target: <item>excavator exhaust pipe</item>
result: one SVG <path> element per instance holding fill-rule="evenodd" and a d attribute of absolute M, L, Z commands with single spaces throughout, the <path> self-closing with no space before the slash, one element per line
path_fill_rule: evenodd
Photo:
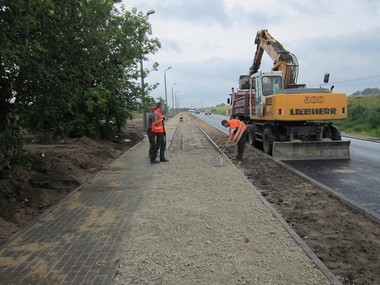
<path fill-rule="evenodd" d="M 351 141 L 332 141 L 313 141 L 307 142 L 303 141 L 281 142 L 273 142 L 273 158 L 281 161 L 298 160 L 318 160 L 341 159 L 350 159 L 350 145 Z"/>

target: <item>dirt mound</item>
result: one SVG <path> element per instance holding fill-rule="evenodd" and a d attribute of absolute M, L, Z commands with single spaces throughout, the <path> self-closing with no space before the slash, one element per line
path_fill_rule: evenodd
<path fill-rule="evenodd" d="M 0 182 L 0 244 L 4 242 L 14 233 L 48 208 L 60 201 L 80 185 L 84 183 L 119 157 L 133 146 L 144 138 L 144 134 L 141 119 L 135 119 L 129 123 L 121 135 L 112 141 L 100 141 L 85 137 L 79 138 L 61 138 L 49 143 L 31 143 L 24 146 L 25 154 L 22 165 L 14 166 Z"/>

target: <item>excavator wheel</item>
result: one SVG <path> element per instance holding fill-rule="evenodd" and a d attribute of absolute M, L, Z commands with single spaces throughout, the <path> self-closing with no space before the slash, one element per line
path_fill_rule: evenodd
<path fill-rule="evenodd" d="M 331 126 L 330 127 L 332 135 L 332 140 L 341 140 L 341 134 L 339 130 L 336 126 L 333 125 Z"/>
<path fill-rule="evenodd" d="M 267 126 L 264 130 L 263 135 L 263 148 L 264 152 L 270 155 L 272 155 L 273 145 L 273 141 L 274 143 L 275 138 L 273 134 L 271 129 L 268 127 Z"/>
<path fill-rule="evenodd" d="M 332 125 L 326 125 L 324 129 L 323 136 L 323 138 L 327 138 L 333 140 L 341 140 L 341 136 L 340 132 L 336 126 Z"/>
<path fill-rule="evenodd" d="M 329 126 L 325 126 L 323 133 L 323 138 L 332 139 L 332 131 L 330 127 Z"/>

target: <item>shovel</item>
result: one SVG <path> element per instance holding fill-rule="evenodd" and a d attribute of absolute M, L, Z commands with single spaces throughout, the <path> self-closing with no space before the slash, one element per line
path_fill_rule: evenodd
<path fill-rule="evenodd" d="M 216 167 L 222 167 L 224 164 L 224 152 L 226 148 L 226 145 L 221 152 L 215 159 L 215 163 L 214 163 Z"/>

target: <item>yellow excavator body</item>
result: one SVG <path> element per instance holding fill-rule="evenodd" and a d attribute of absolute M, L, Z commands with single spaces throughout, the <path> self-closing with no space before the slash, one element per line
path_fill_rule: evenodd
<path fill-rule="evenodd" d="M 280 94 L 270 95 L 265 97 L 264 112 L 264 116 L 260 117 L 261 120 L 280 121 L 327 121 L 345 119 L 347 116 L 347 95 L 343 93 L 301 93 L 297 94 Z M 256 115 L 250 118 L 255 119 Z"/>

